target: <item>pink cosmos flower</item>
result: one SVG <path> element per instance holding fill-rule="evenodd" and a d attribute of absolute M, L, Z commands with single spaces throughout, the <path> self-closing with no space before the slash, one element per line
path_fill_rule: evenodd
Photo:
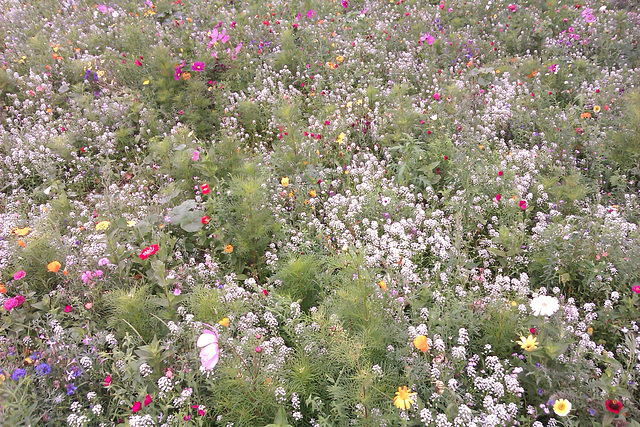
<path fill-rule="evenodd" d="M 315 12 L 313 9 L 307 12 L 307 17 L 310 19 L 314 16 Z"/>
<path fill-rule="evenodd" d="M 199 354 L 201 362 L 205 370 L 210 370 L 214 368 L 218 362 L 219 358 L 218 332 L 212 327 L 206 324 L 211 329 L 204 329 L 197 341 L 197 347 L 202 347 Z"/>
<path fill-rule="evenodd" d="M 199 62 L 194 62 L 192 65 L 192 70 L 198 72 L 204 71 L 205 66 L 206 65 L 202 62 L 197 61 Z"/>

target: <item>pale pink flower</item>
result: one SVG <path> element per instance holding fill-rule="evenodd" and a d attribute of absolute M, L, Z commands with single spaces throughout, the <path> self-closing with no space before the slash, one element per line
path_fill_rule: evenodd
<path fill-rule="evenodd" d="M 199 354 L 202 365 L 206 371 L 214 368 L 218 362 L 219 358 L 219 354 L 218 333 L 213 327 L 209 326 L 212 329 L 204 329 L 202 334 L 199 337 L 197 341 L 197 347 L 202 347 Z"/>

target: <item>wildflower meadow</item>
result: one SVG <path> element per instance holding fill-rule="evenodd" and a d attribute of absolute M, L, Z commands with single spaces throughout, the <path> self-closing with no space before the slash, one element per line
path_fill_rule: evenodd
<path fill-rule="evenodd" d="M 115 0 L 0 0 L 0 426 L 327 426 L 533 426 L 640 426 L 640 5 L 634 0 Z"/>

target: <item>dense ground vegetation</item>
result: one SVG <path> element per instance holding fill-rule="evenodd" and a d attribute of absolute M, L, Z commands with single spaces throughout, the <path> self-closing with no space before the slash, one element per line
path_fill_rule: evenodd
<path fill-rule="evenodd" d="M 0 421 L 3 425 L 256 426 L 426 425 L 445 426 L 638 426 L 640 393 L 640 45 L 640 16 L 633 0 L 476 0 L 170 1 L 0 0 Z"/>

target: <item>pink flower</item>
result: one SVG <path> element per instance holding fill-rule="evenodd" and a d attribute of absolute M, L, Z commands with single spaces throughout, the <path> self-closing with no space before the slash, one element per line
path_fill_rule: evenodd
<path fill-rule="evenodd" d="M 499 177 L 503 175 L 503 171 L 499 171 L 498 174 Z"/>
<path fill-rule="evenodd" d="M 138 59 L 135 60 L 135 65 L 138 66 L 142 66 L 142 64 L 140 60 Z"/>
<path fill-rule="evenodd" d="M 439 93 L 435 93 L 433 96 L 434 99 L 438 101 L 440 98 L 440 97 Z"/>
<path fill-rule="evenodd" d="M 151 395 L 147 394 L 144 401 L 144 405 L 145 407 L 151 403 L 152 401 Z"/>
<path fill-rule="evenodd" d="M 640 285 L 637 285 L 632 287 L 632 291 L 637 294 L 640 294 Z"/>
<path fill-rule="evenodd" d="M 131 411 L 132 410 L 133 414 L 134 413 L 138 412 L 142 407 L 142 406 L 141 402 L 137 401 L 133 404 Z"/>
<path fill-rule="evenodd" d="M 205 66 L 206 65 L 202 62 L 197 61 L 192 64 L 192 70 L 198 72 L 204 71 Z"/>
<path fill-rule="evenodd" d="M 310 19 L 314 16 L 315 12 L 313 9 L 307 12 L 307 17 Z"/>
<path fill-rule="evenodd" d="M 14 298 L 10 298 L 4 301 L 4 309 L 7 311 L 11 311 L 12 309 L 17 307 L 17 300 Z"/>
<path fill-rule="evenodd" d="M 65 305 L 64 312 L 67 313 L 71 312 L 72 308 L 70 305 L 67 305 L 66 307 Z"/>
<path fill-rule="evenodd" d="M 526 201 L 522 200 L 519 203 L 520 208 L 524 210 L 526 210 L 527 206 L 526 205 Z"/>
<path fill-rule="evenodd" d="M 199 153 L 197 150 L 192 153 L 191 160 L 194 161 L 194 162 L 199 160 Z"/>
<path fill-rule="evenodd" d="M 91 271 L 85 271 L 81 276 L 81 281 L 82 279 L 83 283 L 86 283 L 91 279 L 92 275 Z"/>
<path fill-rule="evenodd" d="M 105 387 L 107 387 L 111 385 L 112 379 L 110 375 L 107 375 L 105 378 Z"/>
<path fill-rule="evenodd" d="M 348 3 L 347 0 L 342 0 L 342 4 L 343 8 L 347 9 L 346 8 L 348 7 Z"/>
<path fill-rule="evenodd" d="M 495 198 L 497 202 L 499 202 L 501 198 L 501 195 L 500 194 L 496 194 Z"/>
<path fill-rule="evenodd" d="M 13 279 L 17 281 L 25 277 L 26 274 L 25 271 L 21 271 L 23 270 L 16 272 L 13 277 Z"/>
<path fill-rule="evenodd" d="M 143 260 L 147 259 L 150 256 L 156 254 L 159 249 L 159 245 L 155 244 L 145 248 L 139 255 L 139 258 Z"/>
<path fill-rule="evenodd" d="M 209 326 L 210 329 L 204 329 L 202 334 L 199 337 L 197 341 L 197 347 L 202 347 L 199 354 L 201 362 L 205 370 L 210 370 L 214 368 L 218 362 L 219 358 L 219 354 L 218 333 L 213 327 Z"/>

